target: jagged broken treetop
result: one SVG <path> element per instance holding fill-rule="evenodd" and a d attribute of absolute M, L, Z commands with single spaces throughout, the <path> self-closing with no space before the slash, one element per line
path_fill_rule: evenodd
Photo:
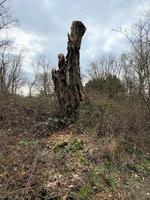
<path fill-rule="evenodd" d="M 85 99 L 85 95 L 82 84 L 81 80 L 80 69 L 80 50 L 82 39 L 83 36 L 86 31 L 86 28 L 82 22 L 78 21 L 73 21 L 72 24 L 71 28 L 71 32 L 68 36 L 68 40 L 67 53 L 66 57 L 62 54 L 58 54 L 58 65 L 59 69 L 57 70 L 52 69 L 52 76 L 55 88 L 55 89 L 62 113 L 66 115 L 70 116 L 76 113 L 79 107 L 81 102 Z"/>

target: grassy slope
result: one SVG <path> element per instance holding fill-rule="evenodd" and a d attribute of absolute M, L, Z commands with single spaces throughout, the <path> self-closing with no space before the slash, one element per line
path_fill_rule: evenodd
<path fill-rule="evenodd" d="M 107 200 L 111 199 L 114 200 L 120 199 L 125 200 L 131 199 L 142 200 L 150 199 L 149 186 L 150 181 L 149 136 L 149 124 L 141 111 L 140 115 L 137 107 L 121 103 L 102 101 L 97 100 L 97 102 L 83 106 L 80 112 L 80 117 L 76 124 L 70 126 L 63 131 L 53 133 L 38 139 L 37 132 L 33 134 L 32 127 L 25 128 L 25 123 L 23 128 L 14 127 L 17 131 L 7 128 L 1 130 L 0 135 L 0 199 L 13 200 L 18 199 L 22 200 L 29 199 L 78 200 L 100 200 L 98 199 Z"/>

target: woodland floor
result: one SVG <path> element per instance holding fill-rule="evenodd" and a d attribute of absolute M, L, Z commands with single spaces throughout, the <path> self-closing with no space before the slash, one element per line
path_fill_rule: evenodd
<path fill-rule="evenodd" d="M 146 200 L 150 199 L 150 192 L 149 188 L 150 182 L 150 165 L 149 154 L 143 155 L 138 152 L 134 148 L 132 152 L 122 150 L 121 143 L 118 138 L 110 134 L 100 138 L 96 136 L 85 133 L 78 134 L 73 132 L 71 128 L 65 130 L 40 139 L 33 136 L 31 137 L 30 130 L 17 135 L 11 135 L 8 129 L 0 132 L 0 200 L 30 199 L 69 200 L 101 200 L 126 200 L 130 199 L 139 200 Z M 127 144 L 128 150 L 130 150 L 130 144 Z"/>

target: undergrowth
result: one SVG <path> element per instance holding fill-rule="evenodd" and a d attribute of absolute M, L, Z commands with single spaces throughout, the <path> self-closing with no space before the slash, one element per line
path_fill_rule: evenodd
<path fill-rule="evenodd" d="M 90 200 L 94 199 L 113 200 L 121 199 L 125 200 L 136 199 L 144 200 L 149 198 L 149 180 L 150 170 L 149 147 L 149 132 L 150 124 L 148 116 L 145 110 L 140 108 L 138 104 L 130 104 L 122 101 L 118 104 L 117 100 L 109 100 L 97 98 L 81 106 L 79 116 L 75 121 L 65 118 L 60 118 L 60 115 L 55 116 L 53 112 L 43 114 L 37 117 L 27 114 L 19 103 L 19 108 L 22 112 L 17 111 L 13 118 L 17 123 L 12 126 L 12 118 L 7 117 L 5 122 L 1 120 L 0 141 L 0 199 L 5 200 L 28 200 L 32 199 L 67 200 Z M 19 121 L 19 116 L 23 111 L 23 118 L 26 114 L 28 119 L 25 123 Z M 9 111 L 13 108 L 7 108 Z"/>

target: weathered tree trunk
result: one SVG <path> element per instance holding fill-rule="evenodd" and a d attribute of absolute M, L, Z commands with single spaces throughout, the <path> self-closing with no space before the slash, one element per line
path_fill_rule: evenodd
<path fill-rule="evenodd" d="M 73 21 L 71 28 L 71 34 L 68 34 L 68 43 L 67 52 L 68 50 L 66 57 L 62 54 L 58 54 L 58 65 L 59 69 L 57 70 L 52 69 L 52 76 L 55 88 L 55 89 L 62 113 L 65 115 L 70 116 L 76 113 L 79 107 L 81 102 L 85 99 L 85 95 L 82 84 L 81 80 L 80 69 L 80 49 L 82 38 L 86 30 L 86 28 L 82 22 L 78 21 Z"/>

